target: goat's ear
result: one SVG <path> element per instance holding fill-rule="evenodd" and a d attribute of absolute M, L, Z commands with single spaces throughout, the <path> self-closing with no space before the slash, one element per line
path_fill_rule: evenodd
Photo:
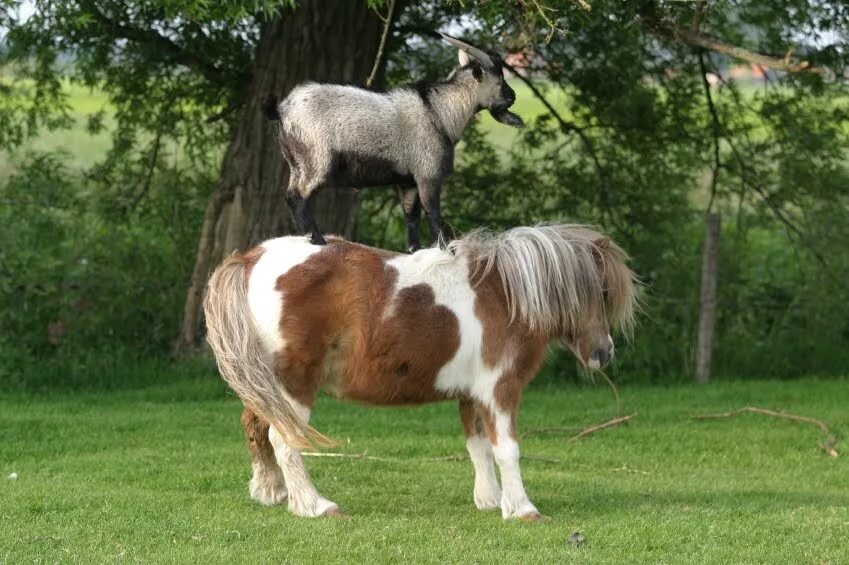
<path fill-rule="evenodd" d="M 469 55 L 463 49 L 459 49 L 458 52 L 458 58 L 460 66 L 465 66 L 469 63 L 471 59 Z"/>
<path fill-rule="evenodd" d="M 473 64 L 472 69 L 472 71 L 473 75 L 477 82 L 481 82 L 483 77 L 483 71 L 480 65 L 478 64 Z"/>

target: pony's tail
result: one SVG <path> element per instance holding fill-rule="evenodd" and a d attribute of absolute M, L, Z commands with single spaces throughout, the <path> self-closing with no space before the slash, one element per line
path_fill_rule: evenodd
<path fill-rule="evenodd" d="M 253 317 L 248 306 L 245 263 L 243 257 L 235 255 L 226 259 L 215 271 L 209 281 L 204 302 L 207 331 L 207 340 L 213 351 L 222 377 L 236 393 L 246 406 L 267 420 L 292 448 L 308 448 L 315 444 L 331 446 L 336 444 L 331 439 L 318 432 L 303 421 L 293 407 L 289 396 L 278 381 L 270 364 L 271 357 L 260 342 Z"/>

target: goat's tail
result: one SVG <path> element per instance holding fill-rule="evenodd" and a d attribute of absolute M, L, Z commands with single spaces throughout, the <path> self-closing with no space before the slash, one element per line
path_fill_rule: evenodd
<path fill-rule="evenodd" d="M 270 364 L 271 357 L 261 343 L 247 299 L 247 284 L 244 258 L 238 254 L 226 259 L 215 271 L 210 279 L 204 301 L 207 330 L 207 340 L 213 350 L 221 375 L 247 407 L 263 417 L 281 434 L 288 445 L 297 448 L 309 448 L 313 443 L 331 446 L 334 442 L 308 425 L 296 412 L 289 396 L 278 381 Z"/>
<path fill-rule="evenodd" d="M 268 95 L 263 102 L 262 109 L 265 116 L 269 121 L 278 121 L 282 118 L 279 109 L 279 99 L 274 95 Z"/>

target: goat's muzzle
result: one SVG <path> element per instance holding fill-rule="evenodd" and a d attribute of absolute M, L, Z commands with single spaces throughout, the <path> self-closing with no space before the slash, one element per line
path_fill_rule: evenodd
<path fill-rule="evenodd" d="M 490 109 L 490 113 L 496 121 L 518 128 L 523 128 L 525 125 L 523 119 L 516 114 L 508 110 L 507 107 L 501 106 L 494 106 Z"/>

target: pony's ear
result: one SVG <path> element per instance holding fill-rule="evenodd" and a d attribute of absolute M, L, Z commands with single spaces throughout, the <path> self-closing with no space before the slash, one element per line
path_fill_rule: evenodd
<path fill-rule="evenodd" d="M 610 238 L 606 236 L 602 236 L 594 241 L 595 247 L 602 251 L 604 251 L 608 249 L 610 245 Z"/>

